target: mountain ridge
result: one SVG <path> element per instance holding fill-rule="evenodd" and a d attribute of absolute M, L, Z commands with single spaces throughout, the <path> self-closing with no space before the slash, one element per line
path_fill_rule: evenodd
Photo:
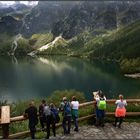
<path fill-rule="evenodd" d="M 81 33 L 85 30 L 94 31 L 92 30 L 101 29 L 105 29 L 109 30 L 116 29 L 122 26 L 124 26 L 135 21 L 136 20 L 140 18 L 140 2 L 124 1 L 123 2 L 119 1 L 86 1 L 87 2 L 81 1 L 54 1 L 56 2 L 50 1 L 39 1 L 37 5 L 30 9 L 30 11 L 26 15 L 21 17 L 21 21 L 22 23 L 24 20 L 24 24 L 18 32 L 22 34 L 26 37 L 30 37 L 34 34 L 39 33 L 46 33 L 51 31 L 54 36 L 59 36 L 61 33 L 64 39 L 69 39 Z M 19 5 L 21 6 L 16 5 L 19 7 L 23 8 L 24 6 Z"/>

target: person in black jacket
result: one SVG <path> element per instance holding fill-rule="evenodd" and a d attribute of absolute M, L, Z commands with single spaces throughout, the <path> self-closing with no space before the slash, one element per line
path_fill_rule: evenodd
<path fill-rule="evenodd" d="M 44 106 L 46 106 L 46 101 L 44 99 L 41 101 L 41 105 L 39 107 L 39 118 L 42 130 L 42 131 L 46 130 L 44 128 L 44 124 L 46 120 L 44 114 Z"/>
<path fill-rule="evenodd" d="M 31 104 L 30 102 L 29 106 L 25 111 L 24 117 L 27 117 L 29 120 L 29 127 L 32 140 L 33 139 L 35 139 L 36 126 L 38 122 L 37 110 L 36 106 L 35 106 L 33 101 L 31 101 Z"/>

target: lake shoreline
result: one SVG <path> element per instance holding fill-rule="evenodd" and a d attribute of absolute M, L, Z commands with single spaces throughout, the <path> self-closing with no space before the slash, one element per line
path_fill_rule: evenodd
<path fill-rule="evenodd" d="M 135 73 L 133 74 L 124 74 L 125 77 L 135 78 L 136 79 L 140 79 L 140 73 Z"/>

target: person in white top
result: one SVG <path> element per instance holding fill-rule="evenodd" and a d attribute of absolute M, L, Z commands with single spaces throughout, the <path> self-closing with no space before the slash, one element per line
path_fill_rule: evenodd
<path fill-rule="evenodd" d="M 79 102 L 77 100 L 75 96 L 73 96 L 72 99 L 71 103 L 72 113 L 72 117 L 74 121 L 75 128 L 74 131 L 78 132 L 78 120 L 77 122 L 78 116 Z"/>
<path fill-rule="evenodd" d="M 119 123 L 118 127 L 121 128 L 121 126 L 124 116 L 125 118 L 126 112 L 126 108 L 127 104 L 126 100 L 123 99 L 123 95 L 120 94 L 119 96 L 119 100 L 116 100 L 115 104 L 118 106 L 116 106 L 115 117 L 115 124 L 113 124 L 116 128 L 118 120 L 119 118 Z"/>

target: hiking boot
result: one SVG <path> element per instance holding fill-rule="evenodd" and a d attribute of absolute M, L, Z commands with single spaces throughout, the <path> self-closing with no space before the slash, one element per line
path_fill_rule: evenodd
<path fill-rule="evenodd" d="M 70 131 L 68 131 L 67 134 L 70 134 Z"/>
<path fill-rule="evenodd" d="M 121 125 L 118 125 L 118 128 L 121 128 Z"/>
<path fill-rule="evenodd" d="M 101 127 L 104 127 L 104 124 L 101 124 Z"/>
<path fill-rule="evenodd" d="M 78 129 L 76 128 L 75 127 L 74 131 L 78 132 Z"/>
<path fill-rule="evenodd" d="M 116 127 L 116 124 L 113 124 L 114 127 Z"/>
<path fill-rule="evenodd" d="M 99 127 L 99 125 L 97 124 L 94 125 L 97 127 Z"/>

